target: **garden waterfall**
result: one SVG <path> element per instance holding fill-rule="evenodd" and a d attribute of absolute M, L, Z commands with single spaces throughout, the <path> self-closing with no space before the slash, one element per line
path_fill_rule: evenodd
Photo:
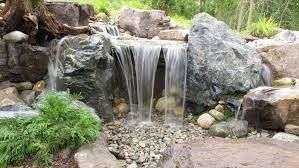
<path fill-rule="evenodd" d="M 151 125 L 153 122 L 153 112 L 155 101 L 154 97 L 156 73 L 162 73 L 157 71 L 158 65 L 163 64 L 164 71 L 162 75 L 165 81 L 163 85 L 160 89 L 165 91 L 159 95 L 163 95 L 164 108 L 163 119 L 167 125 L 181 125 L 183 122 L 183 118 L 185 103 L 186 82 L 187 64 L 187 57 L 186 44 L 182 42 L 155 40 L 122 40 L 115 38 L 111 38 L 113 51 L 112 53 L 116 61 L 121 68 L 121 74 L 123 74 L 128 93 L 130 112 L 128 116 L 129 121 L 135 123 L 139 123 L 142 125 Z M 49 90 L 57 90 L 60 85 L 62 77 L 60 75 L 64 70 L 61 62 L 65 54 L 72 54 L 72 49 L 68 47 L 68 43 L 65 42 L 65 38 L 63 38 L 57 44 L 55 56 L 51 58 L 48 66 L 49 76 Z M 117 30 L 112 32 L 119 32 Z"/>
<path fill-rule="evenodd" d="M 113 45 L 115 50 L 114 54 L 118 60 L 124 76 L 126 83 L 130 105 L 131 112 L 130 116 L 131 121 L 143 124 L 152 124 L 152 112 L 153 112 L 155 80 L 156 71 L 160 58 L 165 59 L 165 92 L 163 97 L 165 104 L 165 116 L 164 114 L 165 124 L 176 125 L 182 125 L 185 102 L 186 79 L 187 65 L 187 55 L 185 46 L 173 42 L 165 41 L 157 41 L 153 42 L 145 41 L 143 42 L 131 40 L 114 40 Z"/>

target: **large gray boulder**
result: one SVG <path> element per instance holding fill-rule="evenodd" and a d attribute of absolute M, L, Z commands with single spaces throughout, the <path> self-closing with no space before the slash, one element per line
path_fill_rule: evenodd
<path fill-rule="evenodd" d="M 188 58 L 187 87 L 187 100 L 193 102 L 202 107 L 207 107 L 217 103 L 216 102 L 222 95 L 237 93 L 244 93 L 253 88 L 259 85 L 261 69 L 261 59 L 255 49 L 246 45 L 244 41 L 233 32 L 224 22 L 218 21 L 211 16 L 205 13 L 200 13 L 194 17 L 192 26 L 189 35 Z M 201 108 L 202 111 L 206 109 Z"/>
<path fill-rule="evenodd" d="M 58 52 L 54 51 L 58 48 L 55 47 L 53 52 L 58 55 L 62 66 L 58 72 L 59 79 L 56 83 L 62 83 L 64 89 L 68 88 L 71 92 L 80 93 L 84 97 L 84 101 L 90 106 L 96 109 L 100 117 L 104 119 L 104 121 L 108 121 L 113 118 L 112 105 L 110 99 L 112 99 L 112 86 L 111 88 L 113 73 L 113 63 L 114 59 L 109 55 L 111 49 L 111 45 L 109 39 L 105 35 L 101 34 L 91 35 L 92 36 L 85 35 L 69 36 L 64 39 L 60 43 Z M 56 59 L 55 57 L 50 59 Z M 50 72 L 50 78 L 51 76 L 51 70 Z"/>
<path fill-rule="evenodd" d="M 124 9 L 120 16 L 119 21 L 119 27 L 123 29 L 130 32 L 131 34 L 136 36 L 139 37 L 147 38 L 151 38 L 157 35 L 162 30 L 168 29 L 170 24 L 170 18 L 166 16 L 165 12 L 160 10 L 136 10 L 128 8 Z"/>

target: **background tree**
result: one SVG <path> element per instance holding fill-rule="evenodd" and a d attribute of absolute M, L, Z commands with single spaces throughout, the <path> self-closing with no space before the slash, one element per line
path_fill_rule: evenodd
<path fill-rule="evenodd" d="M 245 0 L 240 0 L 240 8 L 238 18 L 237 26 L 237 30 L 240 31 L 242 26 L 243 19 L 243 15 L 244 17 L 247 1 Z"/>
<path fill-rule="evenodd" d="M 253 3 L 255 3 L 254 0 L 250 0 L 249 11 L 247 23 L 247 30 L 250 30 L 252 22 L 253 17 L 254 7 L 255 4 Z"/>

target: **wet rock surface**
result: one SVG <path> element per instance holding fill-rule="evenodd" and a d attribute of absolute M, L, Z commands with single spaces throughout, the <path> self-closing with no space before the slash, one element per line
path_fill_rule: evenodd
<path fill-rule="evenodd" d="M 230 140 L 218 138 L 214 139 L 207 139 L 189 143 L 187 144 L 175 144 L 166 149 L 166 156 L 163 160 L 162 165 L 163 168 L 174 168 L 178 167 L 191 168 L 221 168 L 226 167 L 233 168 L 237 167 L 268 168 L 279 168 L 284 167 L 293 168 L 297 168 L 299 164 L 299 145 L 292 143 L 268 139 L 250 140 Z"/>
<path fill-rule="evenodd" d="M 188 38 L 188 61 L 187 84 L 187 91 L 186 95 L 188 101 L 194 102 L 203 107 L 215 105 L 221 96 L 233 93 L 244 93 L 253 88 L 259 85 L 261 68 L 261 58 L 253 47 L 250 47 L 223 22 L 217 20 L 211 16 L 205 13 L 200 13 L 194 17 L 192 26 Z"/>
<path fill-rule="evenodd" d="M 284 129 L 286 124 L 290 124 L 299 125 L 299 90 L 297 87 L 285 88 L 260 87 L 259 87 L 250 91 L 248 94 L 244 96 L 243 103 L 243 111 L 244 119 L 248 121 L 250 125 L 257 126 L 258 128 L 271 129 Z"/>
<path fill-rule="evenodd" d="M 98 115 L 106 121 L 110 121 L 113 117 L 112 102 L 111 104 L 112 94 L 112 88 L 111 84 L 113 79 L 113 63 L 114 59 L 109 55 L 111 47 L 110 42 L 103 34 L 98 34 L 89 36 L 87 35 L 70 36 L 66 37 L 62 43 L 60 47 L 58 60 L 63 63 L 61 68 L 60 66 L 58 71 L 59 75 L 58 83 L 62 83 L 62 88 L 68 88 L 73 92 L 80 93 L 84 97 L 84 101 L 89 105 L 96 109 Z M 52 60 L 58 59 L 55 57 L 56 51 L 53 51 L 53 55 Z M 54 50 L 57 49 L 55 45 Z"/>
<path fill-rule="evenodd" d="M 25 117 L 29 117 L 38 115 L 39 113 L 31 108 L 23 104 L 17 103 L 17 104 L 2 106 L 0 106 L 0 119 L 7 118 L 12 118 L 21 117 L 21 118 Z"/>

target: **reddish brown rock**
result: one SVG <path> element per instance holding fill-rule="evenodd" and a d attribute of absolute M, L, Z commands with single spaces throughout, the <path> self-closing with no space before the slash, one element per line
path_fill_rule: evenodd
<path fill-rule="evenodd" d="M 267 47 L 260 49 L 260 52 L 263 58 L 263 61 L 268 64 L 271 68 L 273 72 L 273 75 L 275 79 L 283 77 L 286 77 L 299 78 L 299 44 L 297 43 L 295 44 L 291 44 L 279 46 L 275 46 Z"/>
<path fill-rule="evenodd" d="M 60 2 L 47 2 L 46 5 L 50 12 L 53 13 L 53 14 L 58 21 L 64 24 L 67 24 L 71 26 L 86 26 L 90 23 L 89 22 L 90 17 L 94 15 L 94 10 L 92 6 L 87 4 L 80 4 L 72 2 L 64 2 L 58 1 Z"/>
<path fill-rule="evenodd" d="M 163 30 L 159 32 L 158 37 L 162 40 L 175 40 L 188 41 L 188 32 L 190 31 L 183 29 L 171 29 L 167 30 Z"/>
<path fill-rule="evenodd" d="M 152 38 L 157 35 L 161 30 L 165 30 L 169 28 L 170 22 L 170 18 L 166 16 L 165 12 L 160 10 L 140 10 L 128 9 L 124 9 L 119 19 L 119 26 L 126 31 L 128 31 L 133 35 L 134 35 L 138 37 L 148 38 Z"/>
<path fill-rule="evenodd" d="M 78 166 L 78 168 L 120 168 L 124 165 L 120 162 L 122 161 L 117 160 L 115 156 L 110 153 L 107 146 L 107 139 L 105 135 L 104 134 L 100 137 L 93 143 L 85 145 L 79 148 L 78 152 L 76 153 L 74 157 L 76 162 Z"/>
<path fill-rule="evenodd" d="M 243 167 L 254 168 L 280 168 L 284 167 L 291 168 L 298 168 L 299 162 L 299 145 L 294 143 L 285 142 L 271 139 L 247 140 L 241 139 L 235 140 L 231 140 L 219 138 L 211 139 L 201 140 L 193 143 L 185 144 L 175 144 L 167 149 L 163 157 L 162 168 L 178 168 L 176 167 L 184 168 L 239 168 Z"/>
<path fill-rule="evenodd" d="M 261 128 L 270 129 L 284 129 L 286 124 L 290 124 L 299 125 L 299 87 L 294 86 L 289 88 L 282 88 L 262 87 L 254 89 L 244 96 L 243 101 L 243 114 L 245 118 L 250 124 Z"/>
<path fill-rule="evenodd" d="M 49 53 L 47 48 L 38 46 L 34 46 L 27 44 L 8 43 L 0 42 L 0 82 L 2 81 L 21 82 L 26 81 L 35 82 L 42 79 L 46 75 L 49 57 Z"/>

